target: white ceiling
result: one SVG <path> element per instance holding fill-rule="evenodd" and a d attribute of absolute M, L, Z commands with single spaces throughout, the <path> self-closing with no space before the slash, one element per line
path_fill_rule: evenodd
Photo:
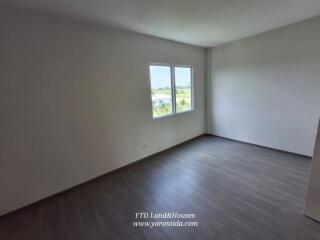
<path fill-rule="evenodd" d="M 0 4 L 7 6 L 21 7 L 31 9 L 43 11 L 50 14 L 67 16 L 117 27 L 141 33 L 185 43 L 204 47 L 213 46 L 236 40 L 270 30 L 296 22 L 315 16 L 320 15 L 320 0 L 0 0 Z"/>

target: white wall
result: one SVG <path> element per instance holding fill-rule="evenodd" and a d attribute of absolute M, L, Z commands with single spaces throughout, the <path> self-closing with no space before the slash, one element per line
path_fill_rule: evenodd
<path fill-rule="evenodd" d="M 8 212 L 93 178 L 204 133 L 205 127 L 204 111 L 205 51 L 202 49 L 146 36 L 58 18 L 31 15 L 2 10 L 0 25 L 0 107 L 1 111 L 0 126 L 0 215 Z M 157 120 L 152 119 L 148 71 L 150 61 L 194 65 L 195 111 Z"/>
<path fill-rule="evenodd" d="M 320 179 L 320 122 L 319 124 L 314 154 L 312 161 L 310 174 L 309 183 L 306 199 L 304 212 L 306 216 L 310 217 L 318 221 L 320 221 L 320 183 L 319 185 Z"/>
<path fill-rule="evenodd" d="M 318 119 L 320 114 L 320 30 L 320 17 L 261 34 L 246 39 L 223 45 L 210 49 L 208 53 L 210 69 L 207 85 L 209 89 L 207 97 L 207 132 L 216 135 L 287 151 L 308 155 L 312 155 Z"/>

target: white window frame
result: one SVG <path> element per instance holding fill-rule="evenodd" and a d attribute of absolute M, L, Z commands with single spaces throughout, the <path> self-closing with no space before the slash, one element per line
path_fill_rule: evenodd
<path fill-rule="evenodd" d="M 194 111 L 194 73 L 193 66 L 191 65 L 176 64 L 160 63 L 149 63 L 148 67 L 149 77 L 150 92 L 151 102 L 151 108 L 152 118 L 155 119 L 159 119 L 171 116 L 178 115 L 185 113 L 192 112 Z M 172 108 L 172 113 L 170 114 L 165 115 L 157 117 L 153 117 L 152 93 L 151 74 L 150 68 L 151 66 L 170 67 L 171 87 L 171 94 L 172 102 L 171 100 Z M 185 111 L 177 112 L 176 111 L 176 95 L 175 74 L 175 68 L 177 67 L 186 68 L 190 68 L 191 72 L 191 109 Z"/>

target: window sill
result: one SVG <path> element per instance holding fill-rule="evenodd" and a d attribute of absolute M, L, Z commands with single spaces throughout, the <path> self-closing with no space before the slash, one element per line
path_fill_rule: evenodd
<path fill-rule="evenodd" d="M 190 109 L 192 110 L 180 111 L 182 112 L 176 112 L 175 115 L 178 115 L 186 113 L 194 112 L 194 109 Z"/>
<path fill-rule="evenodd" d="M 174 113 L 176 114 L 170 114 L 162 116 L 156 117 L 152 117 L 153 120 L 162 119 L 164 118 L 177 116 L 182 114 L 194 112 L 194 109 L 185 111 L 179 112 Z"/>

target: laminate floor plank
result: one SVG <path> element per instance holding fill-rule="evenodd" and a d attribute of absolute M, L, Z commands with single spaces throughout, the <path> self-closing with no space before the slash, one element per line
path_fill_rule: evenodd
<path fill-rule="evenodd" d="M 320 224 L 302 215 L 310 165 L 310 158 L 216 137 L 204 135 L 138 162 L 134 164 L 115 171 L 12 213 L 0 217 L 0 240 L 56 240 L 149 239 L 206 239 L 229 240 L 320 240 Z M 155 213 L 174 212 L 195 214 L 195 218 L 189 221 L 198 221 L 199 227 L 133 227 L 133 221 L 144 221 L 135 219 L 135 212 L 151 212 Z"/>

